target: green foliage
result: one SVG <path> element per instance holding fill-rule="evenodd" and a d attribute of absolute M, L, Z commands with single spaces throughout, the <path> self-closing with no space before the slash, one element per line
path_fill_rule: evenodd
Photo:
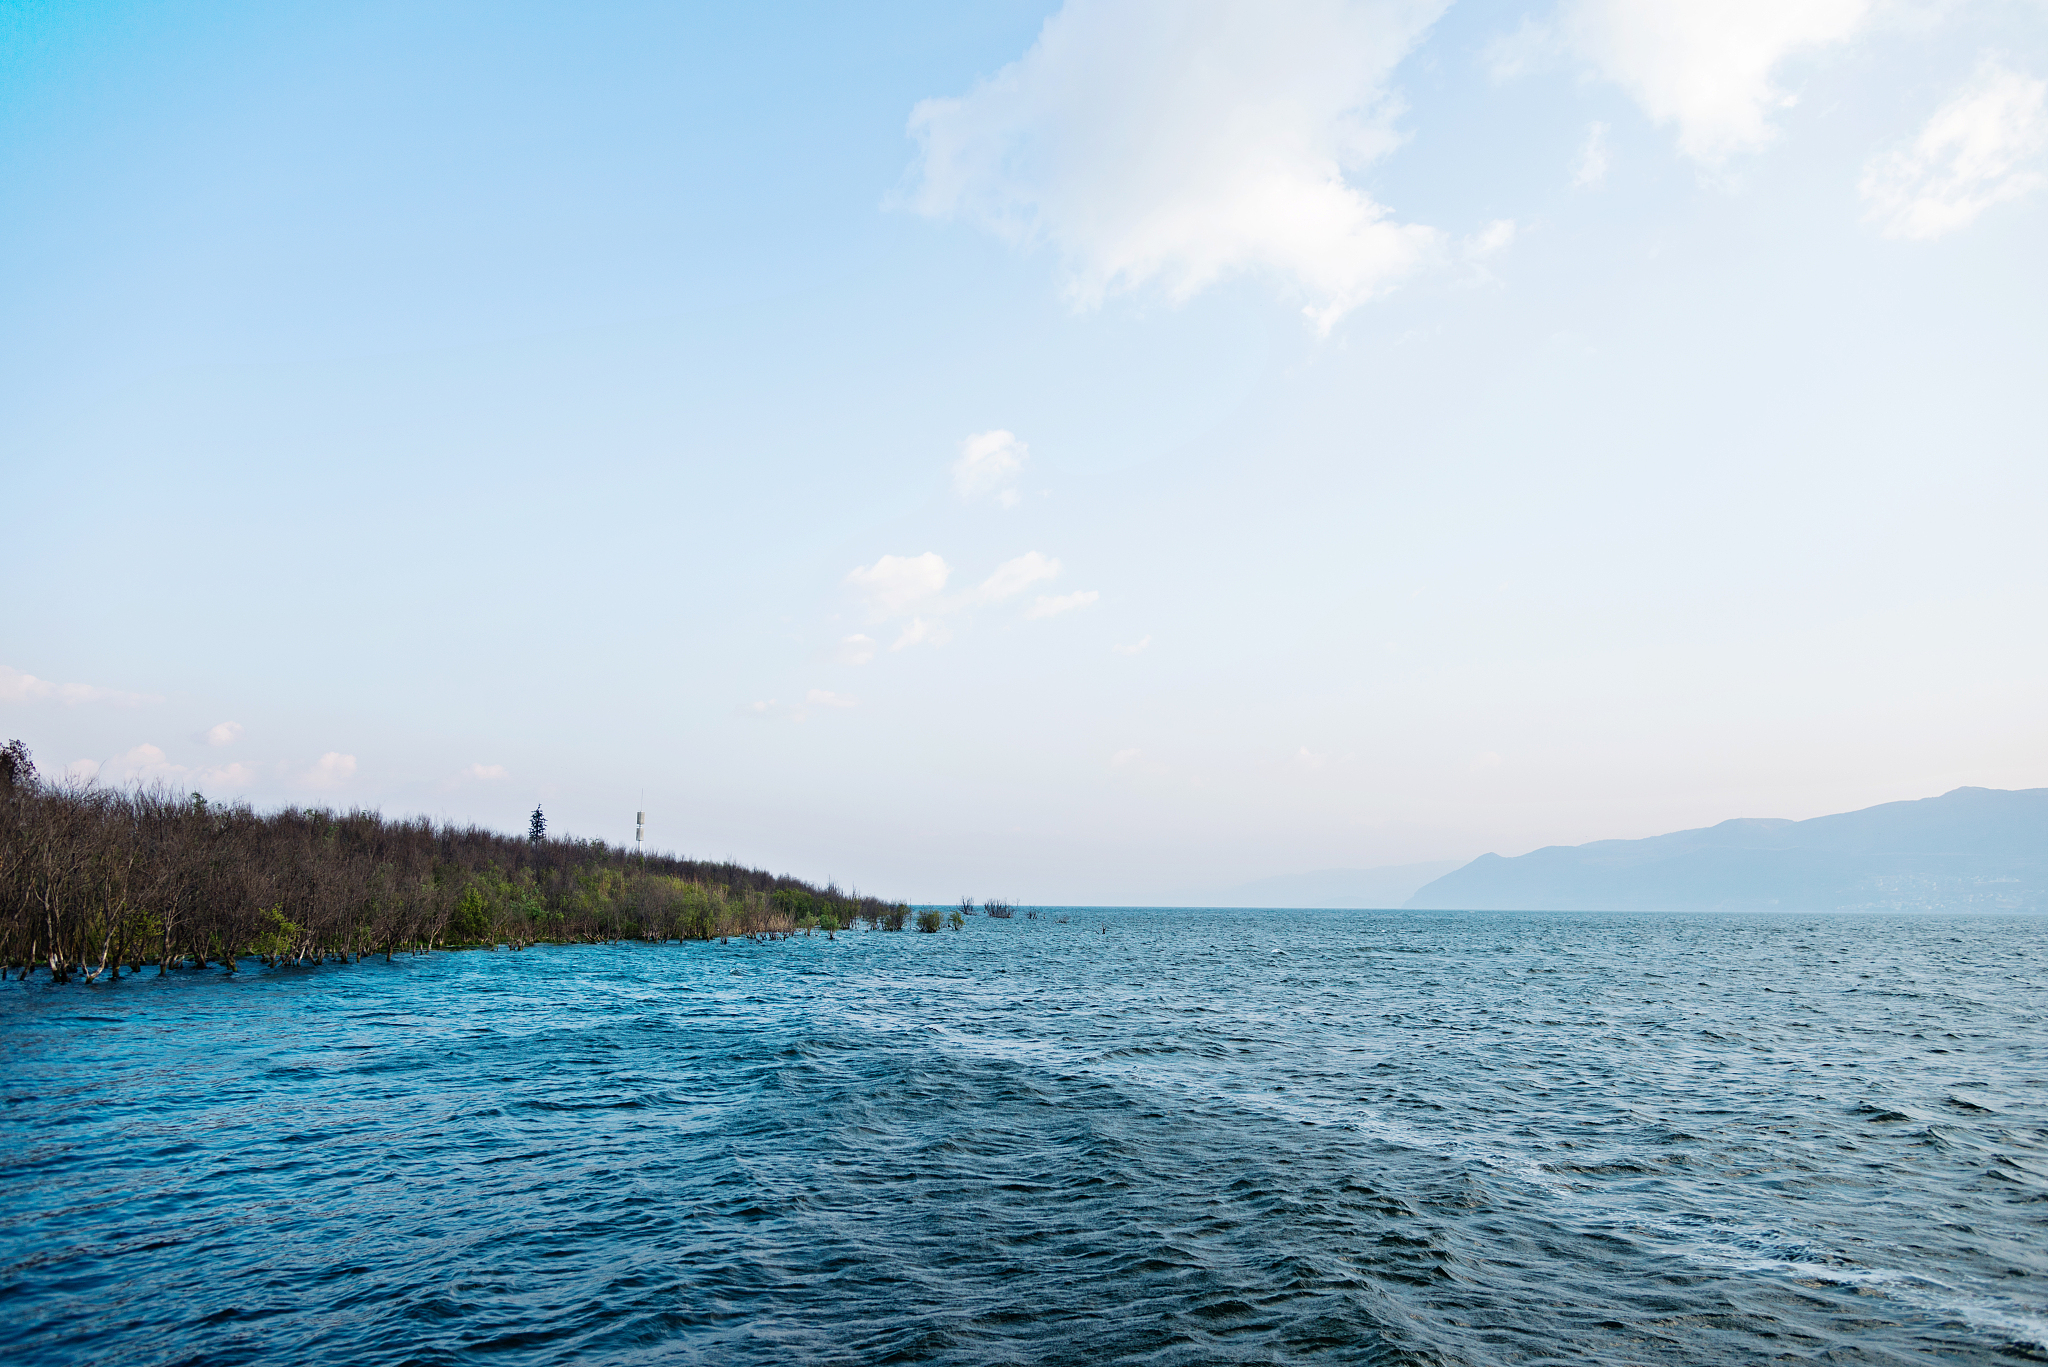
<path fill-rule="evenodd" d="M 302 929 L 283 915 L 281 906 L 272 906 L 263 912 L 262 929 L 251 941 L 249 947 L 252 952 L 262 955 L 281 958 L 294 954 L 302 936 Z"/>
<path fill-rule="evenodd" d="M 956 908 L 948 919 L 951 928 L 956 931 L 963 929 L 965 922 L 963 914 Z"/>
<path fill-rule="evenodd" d="M 936 933 L 941 929 L 944 919 L 943 915 L 938 909 L 928 909 L 917 913 L 917 928 L 920 932 L 929 933 Z"/>
<path fill-rule="evenodd" d="M 496 920 L 492 913 L 492 900 L 483 887 L 476 883 L 470 883 L 456 902 L 448 923 L 447 938 L 455 943 L 478 943 L 492 935 Z"/>

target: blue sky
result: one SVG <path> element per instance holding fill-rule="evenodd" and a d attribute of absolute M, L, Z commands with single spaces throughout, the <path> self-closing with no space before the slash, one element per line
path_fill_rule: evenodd
<path fill-rule="evenodd" d="M 2048 8 L 2038 3 L 1209 3 L 984 4 L 978 6 L 0 5 L 0 607 L 0 729 L 29 741 L 44 768 L 275 803 L 363 804 L 519 829 L 537 800 L 560 831 L 625 839 L 644 806 L 653 843 L 912 897 L 1154 902 L 1296 871 L 1460 858 L 1763 815 L 1801 817 L 1970 785 L 2048 784 L 2044 437 L 2048 427 Z"/>

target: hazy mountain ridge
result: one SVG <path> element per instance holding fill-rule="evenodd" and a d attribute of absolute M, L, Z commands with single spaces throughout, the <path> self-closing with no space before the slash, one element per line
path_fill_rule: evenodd
<path fill-rule="evenodd" d="M 1405 905 L 1416 909 L 1529 910 L 1703 910 L 2048 911 L 2048 788 L 2017 790 L 1960 788 L 1938 797 L 1893 803 L 1805 820 L 1738 818 L 1707 827 L 1642 839 L 1547 847 L 1515 858 L 1486 854 L 1420 889 Z"/>

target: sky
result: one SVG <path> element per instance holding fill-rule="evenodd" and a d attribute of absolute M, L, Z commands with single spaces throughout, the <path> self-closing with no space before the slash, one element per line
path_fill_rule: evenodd
<path fill-rule="evenodd" d="M 1138 904 L 1206 899 L 1245 881 L 1653 834 L 1746 815 L 1800 818 L 1971 786 L 2048 785 L 2048 5 L 2036 0 L 1075 1 L 844 5 L 0 4 L 0 732 L 26 740 L 46 774 L 276 805 L 368 806 L 521 832 L 537 803 L 556 832 L 628 842 L 644 809 L 650 847 L 749 863 L 890 897 Z"/>

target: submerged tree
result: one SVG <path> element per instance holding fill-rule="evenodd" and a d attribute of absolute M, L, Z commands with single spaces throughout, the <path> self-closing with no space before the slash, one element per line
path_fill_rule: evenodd
<path fill-rule="evenodd" d="M 902 907 L 734 864 L 635 854 L 603 842 L 547 837 L 538 807 L 528 838 L 369 812 L 287 808 L 269 813 L 163 788 L 114 789 L 38 779 L 25 745 L 0 746 L 0 967 L 19 977 L 45 967 L 55 981 L 120 977 L 154 961 L 160 971 L 258 959 L 269 965 L 357 961 L 370 953 L 424 952 L 442 944 L 531 944 L 633 939 L 649 942 L 785 935 L 810 926 L 832 930 L 858 919 L 901 926 Z"/>

